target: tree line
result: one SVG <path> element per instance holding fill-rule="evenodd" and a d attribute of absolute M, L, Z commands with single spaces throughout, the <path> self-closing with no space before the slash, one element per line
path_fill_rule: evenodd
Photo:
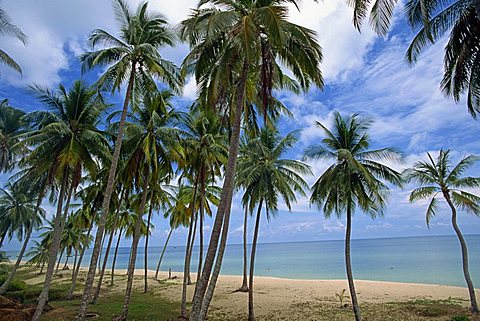
<path fill-rule="evenodd" d="M 146 1 L 133 10 L 122 0 L 115 0 L 114 11 L 118 26 L 117 35 L 101 29 L 93 30 L 88 38 L 93 50 L 80 56 L 82 74 L 97 68 L 104 70 L 95 83 L 90 85 L 78 79 L 69 89 L 60 84 L 55 90 L 34 85 L 28 89 L 46 109 L 27 113 L 2 101 L 0 118 L 0 169 L 5 172 L 15 171 L 8 184 L 2 191 L 1 242 L 14 236 L 23 241 L 22 249 L 13 270 L 0 290 L 5 291 L 26 251 L 33 231 L 42 227 L 41 240 L 30 249 L 30 261 L 45 270 L 45 282 L 32 320 L 39 320 L 47 300 L 51 283 L 63 255 L 74 256 L 72 284 L 67 297 L 72 298 L 85 251 L 94 242 L 77 320 L 85 320 L 88 305 L 98 297 L 114 238 L 117 233 L 111 277 L 112 284 L 119 241 L 123 235 L 132 239 L 122 319 L 127 319 L 139 240 L 145 236 L 145 270 L 147 266 L 148 237 L 153 227 L 151 221 L 154 212 L 162 212 L 173 230 L 181 226 L 188 227 L 183 281 L 181 315 L 187 317 L 187 285 L 191 284 L 190 269 L 193 245 L 198 234 L 200 249 L 197 278 L 189 319 L 205 320 L 215 290 L 227 241 L 232 198 L 236 191 L 241 191 L 246 223 L 250 213 L 256 216 L 249 274 L 247 279 L 246 224 L 244 230 L 244 276 L 241 290 L 249 292 L 249 319 L 254 320 L 253 297 L 254 262 L 261 213 L 269 219 L 278 212 L 278 202 L 284 202 L 289 209 L 298 195 L 307 195 L 310 190 L 303 177 L 312 173 L 304 161 L 284 158 L 285 153 L 298 141 L 297 131 L 281 136 L 276 125 L 282 115 L 290 116 L 288 107 L 275 97 L 275 91 L 307 92 L 313 85 L 321 89 L 324 84 L 320 68 L 322 51 L 314 31 L 288 21 L 288 3 L 297 5 L 296 1 L 230 1 L 222 0 L 202 1 L 177 28 L 172 28 L 163 14 L 150 10 Z M 362 320 L 356 296 L 350 259 L 351 220 L 356 208 L 374 217 L 382 214 L 390 184 L 401 186 L 407 180 L 423 186 L 412 191 L 411 201 L 432 197 L 427 213 L 427 224 L 437 208 L 437 196 L 443 196 L 452 211 L 452 223 L 462 245 L 463 266 L 471 300 L 471 310 L 478 312 L 473 285 L 468 272 L 467 246 L 456 223 L 457 208 L 479 213 L 478 197 L 460 188 L 478 187 L 479 178 L 461 176 L 477 159 L 470 155 L 452 168 L 448 151 L 441 151 L 439 158 L 418 163 L 406 173 L 399 173 L 382 162 L 397 158 L 399 153 L 393 148 L 370 150 L 369 121 L 360 116 L 335 113 L 333 125 L 318 124 L 325 136 L 320 145 L 307 148 L 304 158 L 325 158 L 334 161 L 311 188 L 311 200 L 327 216 L 346 213 L 345 259 L 347 276 L 356 320 Z M 476 118 L 480 99 L 478 63 L 478 9 L 473 2 L 455 1 L 446 9 L 440 3 L 415 0 L 406 3 L 408 23 L 418 31 L 405 57 L 413 64 L 424 48 L 450 30 L 450 40 L 446 46 L 442 90 L 456 100 L 466 93 L 468 111 Z M 371 2 L 364 0 L 354 6 L 354 25 L 359 28 L 368 14 L 374 29 L 381 35 L 387 34 L 395 2 L 375 1 L 369 13 Z M 180 94 L 187 75 L 196 79 L 198 97 L 187 111 L 174 105 L 174 97 Z M 162 57 L 161 50 L 179 40 L 188 44 L 191 49 L 179 67 Z M 1 9 L 1 35 L 13 36 L 26 44 L 27 37 Z M 204 253 L 204 214 L 213 216 L 216 209 L 208 250 Z M 122 88 L 125 92 L 122 109 L 109 112 L 115 107 L 108 103 L 108 94 L 116 95 Z M 52 220 L 47 222 L 41 205 L 44 199 L 57 206 Z M 4 51 L 0 50 L 0 61 L 20 73 L 22 68 Z M 96 274 L 101 280 L 94 286 Z M 145 292 L 148 285 L 145 272 Z M 157 270 L 161 268 L 162 253 Z M 222 179 L 223 187 L 216 185 Z"/>

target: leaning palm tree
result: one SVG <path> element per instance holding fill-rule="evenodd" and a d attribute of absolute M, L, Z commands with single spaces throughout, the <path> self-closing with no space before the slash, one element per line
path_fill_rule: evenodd
<path fill-rule="evenodd" d="M 125 125 L 125 142 L 124 146 L 125 158 L 125 166 L 120 171 L 120 175 L 126 180 L 133 183 L 133 187 L 141 196 L 137 208 L 137 219 L 132 239 L 131 253 L 127 273 L 127 288 L 122 316 L 126 319 L 128 314 L 128 309 L 131 296 L 138 244 L 141 236 L 140 230 L 145 212 L 150 184 L 158 184 L 161 177 L 167 184 L 173 173 L 172 163 L 178 150 L 178 140 L 179 130 L 175 127 L 180 115 L 174 109 L 170 101 L 173 96 L 170 91 L 166 90 L 161 92 L 153 92 L 145 96 L 137 113 L 127 113 L 129 121 Z M 119 127 L 119 123 L 113 123 L 113 128 Z M 110 117 L 116 117 L 114 112 Z"/>
<path fill-rule="evenodd" d="M 386 196 L 388 188 L 384 181 L 398 186 L 402 186 L 402 178 L 399 173 L 379 161 L 398 159 L 398 154 L 393 148 L 385 148 L 374 150 L 369 150 L 370 138 L 367 132 L 371 124 L 369 120 L 356 114 L 344 117 L 340 113 L 335 112 L 331 130 L 317 121 L 318 126 L 323 130 L 325 137 L 321 144 L 308 147 L 305 153 L 305 158 L 318 159 L 330 159 L 335 161 L 318 179 L 312 187 L 312 194 L 309 201 L 322 210 L 327 219 L 334 213 L 339 217 L 345 212 L 347 220 L 346 224 L 345 253 L 346 270 L 353 308 L 356 320 L 361 321 L 361 314 L 354 286 L 350 254 L 350 244 L 352 217 L 357 207 L 362 211 L 374 218 L 383 214 L 383 210 L 386 204 Z"/>
<path fill-rule="evenodd" d="M 132 12 L 124 0 L 114 0 L 114 9 L 116 18 L 120 28 L 120 37 L 116 37 L 104 30 L 98 28 L 92 32 L 89 39 L 92 46 L 100 44 L 106 47 L 99 50 L 85 53 L 81 58 L 83 72 L 98 66 L 107 66 L 107 70 L 97 82 L 98 87 L 105 90 L 110 90 L 113 94 L 126 81 L 127 85 L 123 108 L 115 142 L 115 147 L 109 173 L 102 206 L 102 213 L 99 219 L 95 241 L 81 305 L 79 311 L 79 320 L 85 320 L 85 315 L 93 283 L 105 227 L 106 218 L 109 212 L 110 201 L 114 186 L 118 161 L 123 140 L 123 133 L 127 111 L 129 105 L 136 106 L 140 98 L 140 91 L 145 89 L 152 91 L 156 89 L 155 77 L 168 85 L 177 93 L 182 85 L 182 81 L 178 71 L 174 64 L 162 58 L 158 50 L 166 46 L 173 46 L 175 37 L 174 33 L 163 16 L 156 12 L 149 11 L 147 2 L 140 3 L 136 12 Z"/>
<path fill-rule="evenodd" d="M 198 8 L 193 11 L 192 15 L 181 24 L 181 37 L 189 43 L 191 50 L 183 64 L 184 70 L 194 72 L 201 94 L 206 97 L 207 105 L 215 109 L 218 104 L 227 101 L 232 107 L 230 113 L 232 119 L 229 152 L 226 167 L 222 195 L 213 226 L 208 250 L 206 255 L 201 277 L 197 283 L 190 318 L 195 321 L 205 319 L 210 301 L 206 297 L 207 289 L 212 297 L 220 270 L 227 239 L 231 202 L 235 183 L 236 162 L 239 144 L 241 120 L 245 104 L 247 82 L 257 83 L 261 81 L 264 85 L 265 99 L 267 103 L 272 95 L 273 75 L 281 82 L 286 79 L 283 75 L 279 62 L 292 71 L 302 89 L 308 89 L 311 84 L 323 87 L 323 81 L 319 67 L 321 60 L 321 49 L 316 40 L 314 31 L 289 22 L 287 4 L 292 1 L 273 0 L 269 1 L 241 1 L 214 0 L 200 2 Z M 269 110 L 267 106 L 261 106 L 263 110 Z M 203 6 L 210 3 L 209 7 Z M 212 274 L 215 261 L 215 269 Z"/>
<path fill-rule="evenodd" d="M 442 39 L 445 34 L 449 32 L 449 39 L 445 47 L 444 64 L 444 74 L 441 83 L 441 89 L 447 96 L 451 96 L 457 103 L 466 92 L 467 108 L 472 117 L 476 118 L 480 110 L 480 8 L 477 0 L 453 0 L 444 2 L 420 0 L 409 0 L 406 4 L 408 20 L 412 28 L 418 31 L 407 50 L 406 57 L 410 63 L 415 63 L 424 48 Z"/>
<path fill-rule="evenodd" d="M 19 27 L 12 23 L 11 19 L 5 11 L 0 7 L 0 36 L 10 36 L 15 38 L 21 41 L 25 45 L 27 40 L 27 36 L 23 33 Z M 0 63 L 1 63 L 11 68 L 21 74 L 22 74 L 21 68 L 15 60 L 7 53 L 0 48 Z"/>
<path fill-rule="evenodd" d="M 248 320 L 254 321 L 253 283 L 255 259 L 262 208 L 264 205 L 267 221 L 278 213 L 278 204 L 280 197 L 290 211 L 291 204 L 296 201 L 295 193 L 304 196 L 308 185 L 301 175 L 312 175 L 310 167 L 301 161 L 283 158 L 284 154 L 298 141 L 297 132 L 292 132 L 281 138 L 277 130 L 265 126 L 260 132 L 258 138 L 254 137 L 241 146 L 237 176 L 238 184 L 246 189 L 242 201 L 247 209 L 253 212 L 254 207 L 258 206 L 256 217 L 251 253 L 248 291 L 249 297 L 248 309 L 249 313 Z"/>
<path fill-rule="evenodd" d="M 65 221 L 68 214 L 69 205 L 75 190 L 79 183 L 83 171 L 93 174 L 98 170 L 97 160 L 106 160 L 111 156 L 107 141 L 104 136 L 97 128 L 102 114 L 106 107 L 96 96 L 96 91 L 89 88 L 82 82 L 76 80 L 69 91 L 61 84 L 56 92 L 36 86 L 32 88 L 38 99 L 50 110 L 33 112 L 28 117 L 35 130 L 26 134 L 21 144 L 32 147 L 32 152 L 20 162 L 33 167 L 37 173 L 48 173 L 49 180 L 60 182 L 56 213 L 54 217 L 54 226 L 46 277 L 42 291 L 38 299 L 38 304 L 32 320 L 38 321 L 48 298 L 48 294 L 53 275 L 55 263 L 59 249 Z"/>
<path fill-rule="evenodd" d="M 4 225 L 7 219 L 10 223 L 11 232 L 16 234 L 19 241 L 23 240 L 23 244 L 17 258 L 12 270 L 5 281 L 0 287 L 0 295 L 3 295 L 7 290 L 20 264 L 29 242 L 32 232 L 40 227 L 45 216 L 45 212 L 40 206 L 42 198 L 37 199 L 33 193 L 25 193 L 25 189 L 21 186 L 9 184 L 7 189 L 0 189 L 0 213 L 2 213 L 0 217 L 0 225 Z"/>
<path fill-rule="evenodd" d="M 438 157 L 435 160 L 430 153 L 427 153 L 428 160 L 415 163 L 413 167 L 405 171 L 406 179 L 420 185 L 411 192 L 409 200 L 413 202 L 426 199 L 431 199 L 426 212 L 426 222 L 428 227 L 432 216 L 435 215 L 438 208 L 438 197 L 443 197 L 450 208 L 452 214 L 451 219 L 452 225 L 461 245 L 463 269 L 465 279 L 468 287 L 470 298 L 470 310 L 475 313 L 479 312 L 475 294 L 474 286 L 470 276 L 469 270 L 467 246 L 464 238 L 457 223 L 457 209 L 465 210 L 476 215 L 480 215 L 480 197 L 462 189 L 464 188 L 476 188 L 480 187 L 480 177 L 463 177 L 462 174 L 469 168 L 479 161 L 480 158 L 471 155 L 463 158 L 459 163 L 452 167 L 449 150 L 440 150 Z"/>

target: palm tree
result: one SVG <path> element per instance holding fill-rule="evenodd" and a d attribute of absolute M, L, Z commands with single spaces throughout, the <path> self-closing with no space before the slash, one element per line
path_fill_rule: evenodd
<path fill-rule="evenodd" d="M 68 214 L 70 201 L 84 171 L 94 174 L 98 169 L 97 159 L 104 160 L 110 157 L 108 143 L 101 132 L 97 128 L 101 116 L 106 107 L 96 96 L 96 91 L 89 89 L 82 81 L 76 81 L 69 91 L 62 85 L 57 86 L 59 91 L 55 92 L 36 86 L 32 87 L 38 98 L 49 110 L 33 112 L 27 116 L 36 129 L 26 134 L 24 139 L 21 143 L 33 148 L 32 152 L 21 161 L 32 166 L 37 173 L 47 173 L 51 181 L 57 180 L 61 182 L 58 196 L 57 209 L 54 219 L 54 231 L 50 248 L 49 261 L 44 286 L 38 300 L 38 304 L 32 320 L 38 321 L 47 300 L 57 255 L 60 246 L 65 220 Z M 63 203 L 65 199 L 65 208 Z"/>
<path fill-rule="evenodd" d="M 113 286 L 114 282 L 115 268 L 119 245 L 122 237 L 122 233 L 126 231 L 128 232 L 129 227 L 134 225 L 135 218 L 135 214 L 128 211 L 126 205 L 123 207 L 121 207 L 118 218 L 117 225 L 119 229 L 118 233 L 117 242 L 115 248 L 112 264 L 111 277 L 110 285 Z M 125 233 L 125 238 L 127 238 L 131 235 L 129 233 Z M 128 202 L 128 197 L 125 201 Z"/>
<path fill-rule="evenodd" d="M 27 40 L 27 36 L 21 31 L 21 29 L 11 22 L 11 20 L 7 13 L 0 7 L 0 36 L 5 36 L 5 35 L 13 37 L 21 41 L 25 45 Z M 15 60 L 4 51 L 0 48 L 0 63 L 1 63 L 11 68 L 21 74 L 22 74 L 21 68 Z"/>
<path fill-rule="evenodd" d="M 470 309 L 474 314 L 479 312 L 476 300 L 474 286 L 469 273 L 468 257 L 467 246 L 464 238 L 457 223 L 457 208 L 470 212 L 476 215 L 480 215 L 480 197 L 461 189 L 466 188 L 476 188 L 480 187 L 480 177 L 463 177 L 464 172 L 480 160 L 478 157 L 471 155 L 465 157 L 452 168 L 452 163 L 450 159 L 450 150 L 446 150 L 441 149 L 436 160 L 427 152 L 428 161 L 420 161 L 414 164 L 413 168 L 405 171 L 405 176 L 408 181 L 412 181 L 419 186 L 412 191 L 409 199 L 411 203 L 419 200 L 430 199 L 426 214 L 426 222 L 428 227 L 432 216 L 435 215 L 438 208 L 438 197 L 440 196 L 444 198 L 451 210 L 452 215 L 451 219 L 452 225 L 459 240 L 461 245 L 463 269 L 465 279 L 468 287 L 470 298 Z"/>
<path fill-rule="evenodd" d="M 123 133 L 127 111 L 129 105 L 136 106 L 142 89 L 155 90 L 156 86 L 154 77 L 169 85 L 171 89 L 178 92 L 182 85 L 182 81 L 178 71 L 174 64 L 162 58 L 158 51 L 163 47 L 173 45 L 175 37 L 173 32 L 162 15 L 148 10 L 147 2 L 140 3 L 135 13 L 131 12 L 124 0 L 115 0 L 114 9 L 117 21 L 120 27 L 120 37 L 116 37 L 104 30 L 98 28 L 92 32 L 89 39 L 92 46 L 99 44 L 106 46 L 99 50 L 85 53 L 81 58 L 83 72 L 98 66 L 107 66 L 107 70 L 97 82 L 98 87 L 114 92 L 120 88 L 124 81 L 128 82 L 120 121 L 115 142 L 115 147 L 109 173 L 102 206 L 102 213 L 99 220 L 95 241 L 81 305 L 79 311 L 79 320 L 84 321 L 90 295 L 105 227 L 106 218 L 109 212 L 110 201 L 114 187 L 114 183 L 123 137 Z"/>
<path fill-rule="evenodd" d="M 331 159 L 335 161 L 318 179 L 313 186 L 310 202 L 322 210 L 327 219 L 334 211 L 339 218 L 345 211 L 347 216 L 345 243 L 345 254 L 346 270 L 353 308 L 356 320 L 361 321 L 360 307 L 357 300 L 351 267 L 350 250 L 351 226 L 352 216 L 357 206 L 362 211 L 374 218 L 379 215 L 383 215 L 383 210 L 386 204 L 386 195 L 389 187 L 383 182 L 385 181 L 401 187 L 402 183 L 401 174 L 378 161 L 387 160 L 395 160 L 399 155 L 393 148 L 385 148 L 369 151 L 370 139 L 368 132 L 371 122 L 367 119 L 355 114 L 344 117 L 339 113 L 335 111 L 332 130 L 320 123 L 316 124 L 323 130 L 325 137 L 321 144 L 308 147 L 305 153 L 305 158 L 322 159 Z"/>
<path fill-rule="evenodd" d="M 201 275 L 203 261 L 204 241 L 203 225 L 205 212 L 205 206 L 209 207 L 207 194 L 207 187 L 210 181 L 214 182 L 215 178 L 220 176 L 221 172 L 221 168 L 226 162 L 228 152 L 226 146 L 227 139 L 220 118 L 210 110 L 202 110 L 201 105 L 194 105 L 194 107 L 185 119 L 184 125 L 187 128 L 184 142 L 187 158 L 185 164 L 185 174 L 190 177 L 196 182 L 199 201 L 198 210 L 195 215 L 196 222 L 198 217 L 199 224 L 199 257 L 197 275 L 197 284 Z M 194 248 L 191 245 L 190 251 Z M 186 287 L 184 293 L 186 296 Z"/>
<path fill-rule="evenodd" d="M 258 138 L 254 137 L 241 146 L 238 163 L 237 184 L 244 187 L 245 191 L 242 201 L 247 208 L 252 212 L 255 206 L 258 206 L 251 252 L 249 283 L 249 320 L 254 321 L 253 290 L 254 265 L 262 207 L 264 204 L 267 221 L 278 212 L 278 202 L 280 197 L 291 211 L 291 204 L 296 201 L 296 193 L 305 196 L 305 189 L 308 189 L 308 185 L 300 175 L 311 175 L 312 173 L 308 165 L 296 160 L 281 158 L 298 140 L 296 132 L 291 132 L 282 138 L 275 128 L 272 129 L 266 126 L 260 132 Z"/>
<path fill-rule="evenodd" d="M 281 61 L 287 68 L 291 70 L 303 89 L 308 89 L 311 83 L 322 88 L 323 81 L 319 67 L 321 59 L 321 49 L 317 42 L 313 31 L 291 23 L 287 19 L 288 9 L 284 4 L 292 1 L 273 0 L 269 1 L 238 1 L 214 0 L 201 1 L 190 17 L 181 23 L 181 38 L 189 42 L 191 51 L 183 63 L 185 71 L 193 71 L 200 91 L 206 93 L 207 106 L 215 106 L 229 95 L 227 90 L 236 90 L 228 102 L 232 107 L 230 114 L 232 119 L 229 151 L 221 200 L 217 212 L 201 277 L 197 284 L 190 318 L 195 321 L 205 318 L 210 303 L 204 300 L 207 290 L 213 293 L 223 257 L 228 231 L 229 216 L 234 187 L 234 181 L 239 143 L 241 121 L 245 103 L 247 81 L 260 82 L 262 75 L 266 77 L 263 83 L 266 94 L 271 94 L 273 72 L 280 81 L 285 78 L 277 61 Z M 211 7 L 203 7 L 204 4 L 211 4 Z M 225 235 L 220 243 L 220 234 Z M 216 268 L 212 275 L 214 261 Z"/>
<path fill-rule="evenodd" d="M 28 254 L 27 252 L 27 257 L 31 258 L 27 261 L 27 264 L 31 264 L 37 266 L 35 267 L 40 267 L 39 275 L 40 274 L 42 274 L 45 266 L 48 262 L 48 259 L 49 249 L 46 242 L 41 241 L 43 242 L 34 241 L 34 245 L 30 247 Z"/>
<path fill-rule="evenodd" d="M 19 241 L 23 240 L 23 244 L 17 258 L 12 270 L 5 281 L 0 288 L 0 296 L 5 293 L 14 277 L 23 257 L 30 239 L 32 232 L 40 227 L 45 216 L 45 211 L 40 207 L 41 201 L 43 197 L 39 197 L 37 201 L 32 194 L 27 194 L 22 190 L 21 186 L 9 184 L 7 189 L 0 189 L 0 214 L 1 212 L 0 222 L 0 226 L 9 225 L 11 233 L 16 233 Z M 11 222 L 6 224 L 6 221 Z"/>
<path fill-rule="evenodd" d="M 24 132 L 26 125 L 24 118 L 25 114 L 22 110 L 11 107 L 6 99 L 0 102 L 0 172 L 4 172 L 8 171 L 12 168 L 17 156 L 23 155 L 26 151 L 22 147 L 17 144 L 19 141 L 19 135 Z"/>
<path fill-rule="evenodd" d="M 457 103 L 466 92 L 467 109 L 475 119 L 480 110 L 480 21 L 478 1 L 472 0 L 455 0 L 444 2 L 417 0 L 409 0 L 406 4 L 406 10 L 409 22 L 412 28 L 418 30 L 409 47 L 406 54 L 407 62 L 416 63 L 418 57 L 424 48 L 443 38 L 444 34 L 449 32 L 449 39 L 445 47 L 444 64 L 444 74 L 441 83 L 441 89 L 447 96 L 451 96 Z"/>
<path fill-rule="evenodd" d="M 170 101 L 173 95 L 170 91 L 166 90 L 161 92 L 154 92 L 144 96 L 142 105 L 138 107 L 137 114 L 127 113 L 129 122 L 125 124 L 125 134 L 126 138 L 124 146 L 126 163 L 120 174 L 125 180 L 134 183 L 136 191 L 142 195 L 137 208 L 137 219 L 133 235 L 130 259 L 128 268 L 127 287 L 122 317 L 127 318 L 135 266 L 137 249 L 140 236 L 140 229 L 147 201 L 149 189 L 149 184 L 157 184 L 162 176 L 167 184 L 173 172 L 171 161 L 177 157 L 179 132 L 175 126 L 180 116 L 173 108 Z M 120 123 L 115 123 L 112 127 L 117 127 Z M 109 117 L 115 117 L 115 113 Z"/>

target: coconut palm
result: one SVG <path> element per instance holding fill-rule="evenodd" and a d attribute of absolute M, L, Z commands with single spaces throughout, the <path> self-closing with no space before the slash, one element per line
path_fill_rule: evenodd
<path fill-rule="evenodd" d="M 345 256 L 346 270 L 354 314 L 357 321 L 361 321 L 361 314 L 356 295 L 351 265 L 350 252 L 351 225 L 353 213 L 357 207 L 373 218 L 383 214 L 383 210 L 385 206 L 388 187 L 384 181 L 398 186 L 402 185 L 401 174 L 380 162 L 386 160 L 394 160 L 398 158 L 398 152 L 391 148 L 385 148 L 374 150 L 369 150 L 370 138 L 367 132 L 371 124 L 369 120 L 356 114 L 349 116 L 342 116 L 338 111 L 333 114 L 333 123 L 331 129 L 317 121 L 317 125 L 323 130 L 325 136 L 321 144 L 308 147 L 305 153 L 305 158 L 316 159 L 330 159 L 336 161 L 330 165 L 312 186 L 312 194 L 309 201 L 322 210 L 327 219 L 334 213 L 339 217 L 345 212 L 346 216 Z"/>
<path fill-rule="evenodd" d="M 13 37 L 21 41 L 25 45 L 27 40 L 27 36 L 22 32 L 20 28 L 13 24 L 10 18 L 6 12 L 0 7 L 0 36 L 8 36 Z M 21 74 L 22 74 L 21 68 L 15 60 L 7 53 L 0 48 L 0 63 L 1 63 L 11 68 Z"/>
<path fill-rule="evenodd" d="M 438 157 L 436 159 L 429 153 L 427 153 L 428 160 L 415 163 L 413 167 L 405 171 L 406 179 L 420 186 L 414 189 L 411 193 L 409 198 L 410 202 L 428 199 L 431 199 L 426 212 L 426 222 L 428 227 L 432 217 L 436 214 L 438 207 L 438 198 L 443 197 L 450 209 L 452 214 L 451 219 L 452 225 L 461 245 L 463 269 L 465 279 L 468 287 L 470 298 L 470 310 L 475 313 L 479 312 L 475 294 L 474 286 L 469 272 L 468 255 L 467 246 L 464 238 L 457 223 L 457 208 L 480 216 L 480 197 L 470 192 L 463 190 L 465 188 L 476 188 L 480 187 L 480 177 L 466 177 L 462 175 L 480 159 L 472 155 L 463 157 L 454 167 L 450 158 L 450 150 L 440 150 Z"/>
<path fill-rule="evenodd" d="M 48 262 L 48 259 L 49 249 L 46 243 L 46 242 L 41 241 L 43 242 L 34 241 L 27 254 L 27 257 L 30 257 L 26 264 L 31 264 L 37 266 L 35 267 L 40 267 L 39 275 L 40 274 L 42 274 L 45 266 Z"/>
<path fill-rule="evenodd" d="M 0 102 L 0 172 L 5 172 L 11 170 L 17 157 L 22 155 L 26 152 L 24 148 L 17 144 L 19 141 L 19 135 L 24 132 L 26 128 L 26 124 L 24 120 L 25 113 L 22 110 L 10 107 L 6 99 Z"/>
<path fill-rule="evenodd" d="M 311 84 L 323 87 L 323 82 L 319 66 L 321 59 L 321 49 L 317 42 L 313 31 L 291 23 L 287 19 L 288 10 L 285 4 L 292 1 L 212 1 L 201 1 L 190 17 L 181 23 L 181 37 L 189 43 L 191 50 L 184 62 L 184 70 L 193 72 L 201 92 L 208 93 L 207 98 L 208 106 L 214 106 L 228 96 L 225 91 L 236 89 L 228 103 L 232 104 L 231 112 L 232 118 L 229 155 L 225 171 L 224 187 L 212 230 L 209 247 L 205 260 L 201 278 L 197 284 L 190 319 L 195 320 L 205 319 L 210 300 L 204 300 L 207 290 L 213 293 L 220 270 L 228 232 L 229 216 L 233 192 L 240 133 L 240 126 L 245 103 L 247 81 L 252 74 L 252 83 L 260 82 L 262 73 L 266 78 L 264 91 L 270 94 L 272 89 L 271 74 L 276 73 L 278 79 L 283 80 L 282 71 L 277 61 L 281 61 L 294 75 L 302 89 L 308 89 Z M 212 276 L 214 261 L 218 262 Z M 220 233 L 225 235 L 220 243 Z M 210 3 L 209 7 L 202 6 Z"/>
<path fill-rule="evenodd" d="M 155 78 L 169 85 L 172 90 L 179 91 L 182 81 L 178 71 L 174 64 L 162 58 L 158 50 L 166 46 L 173 46 L 175 37 L 174 33 L 168 25 L 166 20 L 161 14 L 148 10 L 148 4 L 144 2 L 140 3 L 135 12 L 131 11 L 124 0 L 115 0 L 114 5 L 115 15 L 120 28 L 120 37 L 116 37 L 105 30 L 97 29 L 92 32 L 89 39 L 92 46 L 102 45 L 106 47 L 99 50 L 85 53 L 81 58 L 83 72 L 98 66 L 105 66 L 109 68 L 97 81 L 98 88 L 107 89 L 113 92 L 120 89 L 121 85 L 126 81 L 127 87 L 120 121 L 115 142 L 115 147 L 109 173 L 99 221 L 89 270 L 86 281 L 84 293 L 79 312 L 79 320 L 85 320 L 85 315 L 95 274 L 95 268 L 97 263 L 104 232 L 106 219 L 109 212 L 110 201 L 114 187 L 118 161 L 123 140 L 123 132 L 129 104 L 136 106 L 142 90 L 147 89 L 151 91 L 156 89 Z"/>
<path fill-rule="evenodd" d="M 197 276 L 197 284 L 201 274 L 203 261 L 204 241 L 203 225 L 206 205 L 208 207 L 207 187 L 210 181 L 214 181 L 216 177 L 220 176 L 220 169 L 225 164 L 227 159 L 226 136 L 219 117 L 210 110 L 202 110 L 197 104 L 185 118 L 186 133 L 183 142 L 185 147 L 187 158 L 185 162 L 185 170 L 184 175 L 192 178 L 192 181 L 196 182 L 196 191 L 199 200 L 198 209 L 195 213 L 195 221 L 199 221 L 199 256 Z M 183 299 L 182 311 L 186 312 L 186 285 L 183 292 Z M 192 239 L 192 246 L 186 246 L 192 252 L 194 236 Z M 190 273 L 186 273 L 183 277 L 188 277 Z M 189 270 L 189 263 L 187 267 Z"/>
<path fill-rule="evenodd" d="M 251 213 L 256 205 L 257 211 L 251 253 L 249 283 L 249 320 L 254 321 L 253 289 L 254 267 L 262 207 L 264 206 L 267 220 L 275 216 L 278 211 L 278 203 L 281 198 L 289 210 L 291 210 L 291 204 L 296 201 L 296 193 L 305 196 L 305 191 L 309 186 L 300 175 L 312 175 L 309 166 L 297 160 L 281 158 L 298 141 L 297 132 L 292 132 L 281 138 L 277 130 L 266 126 L 260 130 L 259 137 L 254 137 L 241 146 L 238 162 L 237 184 L 244 187 L 245 191 L 242 201 Z"/>
<path fill-rule="evenodd" d="M 9 226 L 10 233 L 11 235 L 15 233 L 19 241 L 23 240 L 23 244 L 17 258 L 12 270 L 5 281 L 0 288 L 0 295 L 5 293 L 14 277 L 23 257 L 30 239 L 32 232 L 40 227 L 45 216 L 45 212 L 40 206 L 43 197 L 36 198 L 33 193 L 26 193 L 22 186 L 16 185 L 8 184 L 6 189 L 0 189 L 0 226 Z"/>
<path fill-rule="evenodd" d="M 33 167 L 37 173 L 47 173 L 51 181 L 61 181 L 58 197 L 57 208 L 54 218 L 54 231 L 51 245 L 46 277 L 43 288 L 38 300 L 38 304 L 32 320 L 38 321 L 46 303 L 53 274 L 56 257 L 59 249 L 65 221 L 68 214 L 69 205 L 75 189 L 80 182 L 82 171 L 94 174 L 98 168 L 97 160 L 108 159 L 110 155 L 108 144 L 104 136 L 97 128 L 101 116 L 106 107 L 96 96 L 96 91 L 88 88 L 83 82 L 76 80 L 69 91 L 61 84 L 56 92 L 36 86 L 32 88 L 36 96 L 49 109 L 45 111 L 39 111 L 29 114 L 28 119 L 33 125 L 34 130 L 26 134 L 21 143 L 33 148 L 32 152 L 21 161 Z"/>
<path fill-rule="evenodd" d="M 138 107 L 137 113 L 127 113 L 129 121 L 125 125 L 125 141 L 124 145 L 125 155 L 125 166 L 121 170 L 120 175 L 127 181 L 132 182 L 137 193 L 141 193 L 141 200 L 136 208 L 138 216 L 132 240 L 131 254 L 128 268 L 127 287 L 122 317 L 127 318 L 135 266 L 137 249 L 140 236 L 140 229 L 147 201 L 149 184 L 158 184 L 160 178 L 164 176 L 166 184 L 173 174 L 172 161 L 177 157 L 179 132 L 175 126 L 180 116 L 173 108 L 170 101 L 173 96 L 171 91 L 166 90 L 161 92 L 154 92 L 144 96 L 142 105 Z M 120 123 L 114 123 L 113 128 L 118 127 Z M 109 117 L 116 117 L 116 112 Z"/>
<path fill-rule="evenodd" d="M 480 12 L 478 1 L 472 0 L 456 0 L 443 2 L 419 0 L 409 0 L 406 4 L 408 20 L 412 28 L 418 31 L 407 50 L 406 57 L 410 63 L 415 63 L 423 49 L 441 39 L 449 31 L 449 39 L 445 47 L 444 64 L 444 74 L 441 83 L 441 89 L 447 96 L 451 96 L 457 103 L 465 92 L 468 112 L 475 118 L 480 111 Z"/>
<path fill-rule="evenodd" d="M 135 214 L 127 210 L 127 205 L 129 202 L 127 197 L 126 200 L 126 205 L 122 206 L 120 212 L 119 210 L 119 215 L 117 223 L 118 231 L 118 235 L 112 262 L 111 278 L 110 285 L 113 286 L 114 282 L 115 268 L 119 245 L 122 238 L 122 233 L 126 232 L 124 236 L 127 238 L 132 235 L 127 231 L 129 227 L 134 225 L 135 218 Z"/>

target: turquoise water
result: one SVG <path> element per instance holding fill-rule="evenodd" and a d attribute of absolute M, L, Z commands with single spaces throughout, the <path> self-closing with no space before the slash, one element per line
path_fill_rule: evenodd
<path fill-rule="evenodd" d="M 441 284 L 459 286 L 465 286 L 461 263 L 461 254 L 458 239 L 454 236 L 437 236 L 433 237 L 415 237 L 380 239 L 352 240 L 352 256 L 353 272 L 356 279 L 421 283 Z M 310 242 L 258 244 L 255 274 L 261 276 L 267 276 L 302 279 L 345 279 L 344 254 L 344 242 L 335 240 Z M 242 275 L 243 246 L 239 244 L 232 244 L 227 246 L 221 273 L 229 275 Z M 467 235 L 466 239 L 469 250 L 470 272 L 475 285 L 480 288 L 480 235 Z M 162 270 L 183 271 L 184 247 L 180 246 L 168 247 L 162 265 Z M 117 260 L 117 268 L 122 269 L 127 267 L 130 248 L 120 248 Z M 149 251 L 149 269 L 155 269 L 162 247 L 151 247 Z M 143 249 L 139 249 L 139 255 L 137 259 L 137 268 L 143 268 Z M 194 258 L 192 264 L 192 271 L 196 271 L 196 260 L 198 260 L 198 246 L 194 251 Z M 83 263 L 88 264 L 90 257 L 86 257 Z"/>

